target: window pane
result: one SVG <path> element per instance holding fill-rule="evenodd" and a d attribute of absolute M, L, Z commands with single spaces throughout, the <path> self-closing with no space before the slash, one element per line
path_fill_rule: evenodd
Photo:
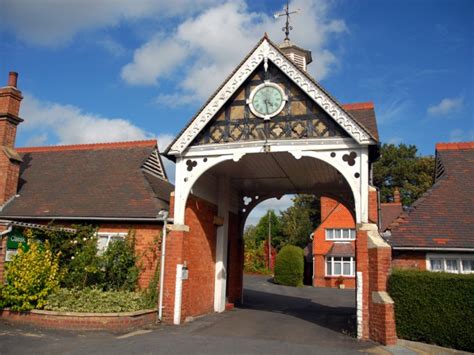
<path fill-rule="evenodd" d="M 335 261 L 334 264 L 334 275 L 341 275 L 342 270 L 341 261 Z"/>
<path fill-rule="evenodd" d="M 336 229 L 335 232 L 335 239 L 340 239 L 341 237 L 341 231 L 340 229 Z"/>
<path fill-rule="evenodd" d="M 110 238 L 109 245 L 112 242 L 119 241 L 117 240 L 121 240 L 125 239 L 121 236 L 111 236 Z"/>
<path fill-rule="evenodd" d="M 463 272 L 474 272 L 474 260 L 462 260 Z"/>
<path fill-rule="evenodd" d="M 350 238 L 349 234 L 349 230 L 348 229 L 344 229 L 343 232 L 343 237 L 344 239 L 348 239 Z"/>
<path fill-rule="evenodd" d="M 349 262 L 344 262 L 343 267 L 343 275 L 347 276 L 351 276 L 351 263 Z"/>
<path fill-rule="evenodd" d="M 326 229 L 326 239 L 333 239 L 334 229 Z"/>
<path fill-rule="evenodd" d="M 431 259 L 430 262 L 430 267 L 432 271 L 443 271 L 443 266 L 442 259 Z"/>
<path fill-rule="evenodd" d="M 328 257 L 326 262 L 327 268 L 327 273 L 325 273 L 329 276 L 333 275 L 332 274 L 331 269 L 331 259 L 329 258 Z"/>
<path fill-rule="evenodd" d="M 99 236 L 98 239 L 98 244 L 97 249 L 98 247 L 98 252 L 101 253 L 105 251 L 107 247 L 108 240 L 108 236 Z"/>
<path fill-rule="evenodd" d="M 356 234 L 354 229 L 351 229 L 350 231 L 351 239 L 355 239 L 355 236 Z"/>
<path fill-rule="evenodd" d="M 458 264 L 456 259 L 446 259 L 446 271 L 451 272 L 457 272 L 458 270 Z"/>

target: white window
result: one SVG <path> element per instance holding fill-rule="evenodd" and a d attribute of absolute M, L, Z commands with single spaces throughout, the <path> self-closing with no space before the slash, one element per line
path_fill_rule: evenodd
<path fill-rule="evenodd" d="M 111 243 L 117 240 L 122 240 L 126 238 L 127 233 L 115 233 L 103 232 L 99 232 L 98 235 L 98 253 L 100 254 L 104 253 L 110 244 Z"/>
<path fill-rule="evenodd" d="M 427 270 L 437 272 L 462 273 L 474 273 L 474 254 L 427 254 Z"/>
<path fill-rule="evenodd" d="M 326 257 L 326 276 L 348 276 L 350 277 L 355 275 L 355 263 L 353 257 Z"/>
<path fill-rule="evenodd" d="M 356 233 L 355 229 L 343 228 L 344 229 L 336 228 L 329 228 L 331 229 L 326 229 L 326 240 L 330 240 L 334 241 L 341 240 L 345 241 L 348 240 L 355 240 L 356 234 Z"/>

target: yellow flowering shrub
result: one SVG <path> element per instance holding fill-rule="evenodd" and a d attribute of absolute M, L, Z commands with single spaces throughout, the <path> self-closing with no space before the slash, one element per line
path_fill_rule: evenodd
<path fill-rule="evenodd" d="M 9 306 L 12 310 L 21 311 L 43 308 L 46 303 L 47 297 L 54 291 L 58 289 L 60 281 L 59 260 L 59 255 L 53 255 L 47 243 L 42 245 L 34 241 L 29 243 L 29 250 L 25 251 L 20 247 L 18 254 L 14 256 L 12 260 L 5 265 L 6 271 L 6 283 L 1 290 L 4 306 Z"/>

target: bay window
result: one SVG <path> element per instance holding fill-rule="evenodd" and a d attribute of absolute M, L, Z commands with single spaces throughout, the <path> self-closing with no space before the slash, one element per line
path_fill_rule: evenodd
<path fill-rule="evenodd" d="M 355 275 L 355 264 L 354 257 L 343 257 L 331 256 L 326 258 L 326 276 L 346 276 L 351 277 Z"/>

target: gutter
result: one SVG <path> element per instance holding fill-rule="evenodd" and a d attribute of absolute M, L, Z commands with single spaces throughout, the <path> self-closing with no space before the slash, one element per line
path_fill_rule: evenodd
<path fill-rule="evenodd" d="M 130 217 L 92 217 L 94 216 L 86 217 L 81 217 L 59 216 L 1 216 L 10 219 L 15 219 L 38 220 L 73 220 L 104 221 L 123 221 L 146 222 L 164 222 L 164 218 L 142 217 L 136 217 L 138 218 Z M 168 222 L 172 222 L 173 220 L 172 218 L 168 218 Z"/>
<path fill-rule="evenodd" d="M 11 232 L 13 227 L 12 223 L 9 223 L 8 226 L 7 230 L 0 232 L 0 237 L 2 237 L 7 234 Z"/>
<path fill-rule="evenodd" d="M 162 210 L 159 214 L 164 223 L 163 228 L 163 235 L 161 249 L 160 272 L 160 284 L 159 299 L 158 314 L 158 318 L 160 322 L 162 321 L 163 307 L 164 282 L 165 268 L 165 258 L 166 248 L 167 226 L 169 212 L 166 210 Z"/>
<path fill-rule="evenodd" d="M 410 250 L 429 251 L 463 251 L 474 252 L 474 248 L 449 248 L 423 247 L 392 247 L 393 250 Z"/>

